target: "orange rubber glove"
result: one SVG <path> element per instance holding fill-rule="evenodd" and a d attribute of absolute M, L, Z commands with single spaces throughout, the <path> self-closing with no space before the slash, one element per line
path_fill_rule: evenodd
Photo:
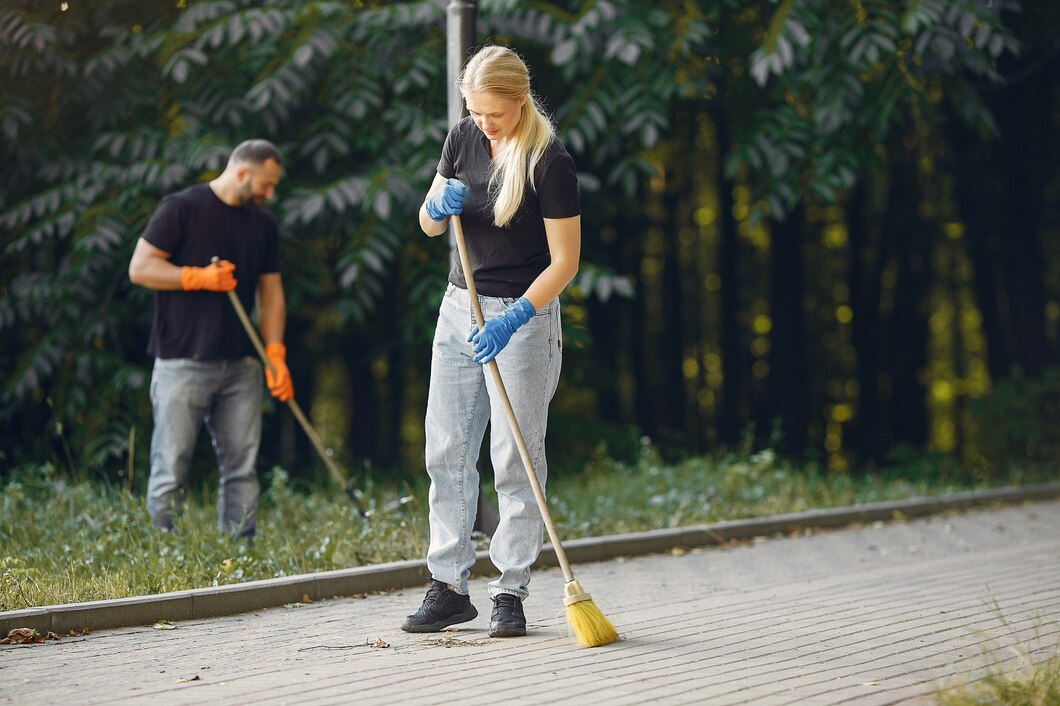
<path fill-rule="evenodd" d="M 203 290 L 225 292 L 235 289 L 237 281 L 232 274 L 236 268 L 232 262 L 225 260 L 220 260 L 206 267 L 196 267 L 186 266 L 181 268 L 181 279 L 182 289 L 186 291 Z"/>
<path fill-rule="evenodd" d="M 281 343 L 271 343 L 266 346 L 266 355 L 276 375 L 270 373 L 267 366 L 265 371 L 267 384 L 272 396 L 277 398 L 282 402 L 286 402 L 294 397 L 293 383 L 286 362 L 286 346 Z"/>

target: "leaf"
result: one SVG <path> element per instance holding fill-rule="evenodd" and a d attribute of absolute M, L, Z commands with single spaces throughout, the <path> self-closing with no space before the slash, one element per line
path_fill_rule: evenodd
<path fill-rule="evenodd" d="M 373 210 L 379 218 L 385 220 L 389 218 L 391 213 L 391 194 L 386 191 L 380 191 L 376 196 L 373 203 Z"/>
<path fill-rule="evenodd" d="M 567 39 L 556 44 L 552 52 L 552 60 L 555 65 L 562 66 L 568 63 L 574 56 L 576 49 L 576 45 L 575 41 L 571 39 Z"/>
<path fill-rule="evenodd" d="M 44 640 L 34 628 L 14 628 L 9 631 L 6 638 L 0 640 L 0 644 L 15 644 L 38 643 Z"/>
<path fill-rule="evenodd" d="M 175 82 L 179 84 L 184 83 L 187 78 L 190 68 L 190 66 L 188 62 L 182 59 L 178 59 L 173 66 L 170 74 L 173 78 Z"/>
<path fill-rule="evenodd" d="M 308 45 L 303 45 L 296 50 L 293 58 L 294 64 L 300 67 L 304 67 L 308 65 L 312 59 L 314 52 L 313 47 Z"/>
<path fill-rule="evenodd" d="M 177 626 L 168 620 L 163 619 L 158 621 L 153 624 L 153 629 L 160 630 L 173 630 L 177 628 Z"/>
<path fill-rule="evenodd" d="M 763 51 L 759 49 L 752 54 L 751 61 L 751 73 L 756 82 L 760 86 L 764 86 L 768 79 L 770 68 L 770 58 Z"/>

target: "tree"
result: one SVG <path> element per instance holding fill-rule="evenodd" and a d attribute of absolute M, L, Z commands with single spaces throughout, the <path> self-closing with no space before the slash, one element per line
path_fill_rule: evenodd
<path fill-rule="evenodd" d="M 535 84 L 579 168 L 583 202 L 583 267 L 564 299 L 569 355 L 561 404 L 588 423 L 629 424 L 700 450 L 712 439 L 734 446 L 750 424 L 763 439 L 777 417 L 789 452 L 816 445 L 847 423 L 858 429 L 850 439 L 876 457 L 895 439 L 920 440 L 927 422 L 922 375 L 930 256 L 940 223 L 917 214 L 923 160 L 935 160 L 938 131 L 959 121 L 973 131 L 948 133 L 973 166 L 1002 158 L 979 150 L 980 131 L 1018 121 L 979 97 L 1017 43 L 1003 19 L 1015 3 L 966 0 L 820 0 L 576 1 L 495 0 L 480 2 L 479 40 L 513 44 L 529 60 Z M 212 0 L 149 6 L 128 0 L 50 6 L 19 0 L 0 9 L 0 135 L 0 248 L 0 427 L 11 462 L 55 458 L 71 468 L 105 468 L 127 452 L 132 430 L 147 431 L 149 293 L 129 286 L 124 270 L 136 239 L 161 195 L 219 172 L 229 148 L 251 134 L 273 139 L 288 158 L 275 213 L 281 219 L 290 310 L 291 363 L 300 399 L 338 409 L 325 434 L 349 456 L 392 467 L 417 462 L 416 418 L 425 395 L 431 325 L 448 263 L 444 241 L 422 238 L 412 217 L 431 178 L 445 132 L 444 1 L 380 2 Z M 1048 295 L 1040 288 L 1007 300 L 998 294 L 1022 271 L 1041 286 L 1048 274 L 1014 251 L 992 260 L 994 238 L 974 229 L 976 181 L 961 181 L 981 307 L 992 347 L 1024 362 L 1039 349 Z M 285 414 L 268 417 L 266 459 L 297 466 L 310 457 Z M 1025 210 L 1019 237 L 1045 239 L 1026 225 L 1051 202 L 1040 184 L 1056 171 L 1027 172 L 1039 189 Z M 855 361 L 821 349 L 820 339 L 849 333 Z M 843 235 L 825 248 L 818 239 L 823 208 Z M 855 378 L 862 405 L 829 392 Z M 890 276 L 912 284 L 890 309 Z M 902 340 L 880 334 L 890 326 L 911 332 Z M 852 420 L 829 410 L 855 407 Z M 900 399 L 879 383 L 889 376 Z M 830 299 L 845 288 L 850 302 Z"/>

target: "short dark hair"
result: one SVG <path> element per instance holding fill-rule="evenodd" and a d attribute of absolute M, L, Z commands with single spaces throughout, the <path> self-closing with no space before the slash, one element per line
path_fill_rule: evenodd
<path fill-rule="evenodd" d="M 275 160 L 279 166 L 283 166 L 283 158 L 279 149 L 270 141 L 262 139 L 249 139 L 236 146 L 229 157 L 229 162 L 238 164 L 243 163 L 263 164 L 269 159 Z"/>

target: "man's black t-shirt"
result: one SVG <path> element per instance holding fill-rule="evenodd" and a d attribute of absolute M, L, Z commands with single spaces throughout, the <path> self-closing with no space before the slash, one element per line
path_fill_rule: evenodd
<path fill-rule="evenodd" d="M 162 200 L 141 237 L 150 244 L 170 254 L 169 262 L 178 266 L 208 266 L 215 255 L 235 264 L 236 292 L 248 313 L 253 310 L 260 275 L 278 272 L 279 236 L 275 218 L 270 212 L 256 207 L 232 207 L 220 200 L 208 184 L 199 184 L 167 196 Z M 155 312 L 147 353 L 159 358 L 233 359 L 254 354 L 254 349 L 226 293 L 220 291 L 155 291 Z"/>
<path fill-rule="evenodd" d="M 551 261 L 542 218 L 569 218 L 580 214 L 578 184 L 574 162 L 560 141 L 555 139 L 536 165 L 534 182 L 536 191 L 526 184 L 522 208 L 506 228 L 494 226 L 493 204 L 487 191 L 492 160 L 489 141 L 469 116 L 452 128 L 445 142 L 437 171 L 442 177 L 458 179 L 470 188 L 460 216 L 478 293 L 495 297 L 520 297 Z M 449 274 L 449 281 L 465 290 L 467 286 L 458 260 Z"/>

